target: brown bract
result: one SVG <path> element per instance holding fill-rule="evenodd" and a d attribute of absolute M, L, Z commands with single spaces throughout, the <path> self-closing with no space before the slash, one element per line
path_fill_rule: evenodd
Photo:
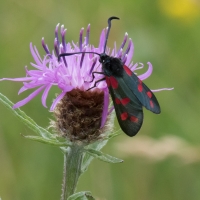
<path fill-rule="evenodd" d="M 73 142 L 80 141 L 84 143 L 89 143 L 93 141 L 98 140 L 101 133 L 100 127 L 101 125 L 101 120 L 103 108 L 104 97 L 104 93 L 98 90 L 92 91 L 83 91 L 79 89 L 74 89 L 71 91 L 66 93 L 62 100 L 58 103 L 54 112 L 56 120 L 53 124 L 57 131 L 61 136 L 66 138 Z"/>

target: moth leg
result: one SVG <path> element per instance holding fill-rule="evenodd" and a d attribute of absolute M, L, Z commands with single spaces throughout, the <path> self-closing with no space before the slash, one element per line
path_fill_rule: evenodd
<path fill-rule="evenodd" d="M 102 81 L 105 80 L 105 76 L 104 78 L 97 80 L 94 84 L 94 86 L 86 90 L 87 91 L 91 90 L 91 89 L 95 88 L 97 83 Z M 92 82 L 92 81 L 91 80 L 91 82 Z"/>
<path fill-rule="evenodd" d="M 95 78 L 94 74 L 105 74 L 102 72 L 92 72 L 92 80 L 90 81 L 84 81 L 89 83 L 93 82 L 94 78 Z"/>

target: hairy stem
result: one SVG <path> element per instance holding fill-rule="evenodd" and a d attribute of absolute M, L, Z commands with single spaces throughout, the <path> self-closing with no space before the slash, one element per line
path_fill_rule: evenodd
<path fill-rule="evenodd" d="M 63 178 L 62 191 L 61 200 L 67 200 L 67 198 L 73 194 L 74 194 L 79 177 L 81 174 L 81 168 L 83 152 L 83 146 L 80 146 L 76 144 L 74 144 L 66 150 L 68 151 L 64 153 L 64 167 Z"/>

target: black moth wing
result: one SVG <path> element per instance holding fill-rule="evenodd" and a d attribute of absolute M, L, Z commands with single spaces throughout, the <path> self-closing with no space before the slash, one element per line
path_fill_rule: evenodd
<path fill-rule="evenodd" d="M 106 80 L 109 90 L 111 97 L 112 98 L 118 121 L 121 128 L 127 135 L 131 137 L 137 134 L 141 127 L 143 122 L 143 112 L 142 105 L 135 95 L 128 87 L 125 83 L 122 77 L 118 77 L 110 76 L 111 77 L 106 76 Z"/>
<path fill-rule="evenodd" d="M 159 104 L 155 96 L 151 90 L 132 72 L 128 67 L 124 65 L 123 68 L 124 68 L 123 75 L 123 79 L 125 83 L 128 87 L 135 95 L 144 107 L 154 113 L 159 114 L 161 111 Z"/>

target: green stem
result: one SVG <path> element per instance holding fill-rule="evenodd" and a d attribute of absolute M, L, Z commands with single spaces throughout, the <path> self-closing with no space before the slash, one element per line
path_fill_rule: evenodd
<path fill-rule="evenodd" d="M 70 148 L 69 146 L 67 150 L 64 154 L 64 165 L 63 180 L 62 191 L 61 200 L 67 200 L 67 198 L 73 194 L 74 194 L 79 177 L 81 174 L 81 168 L 83 152 L 83 146 L 80 146 L 76 144 L 73 144 Z"/>

